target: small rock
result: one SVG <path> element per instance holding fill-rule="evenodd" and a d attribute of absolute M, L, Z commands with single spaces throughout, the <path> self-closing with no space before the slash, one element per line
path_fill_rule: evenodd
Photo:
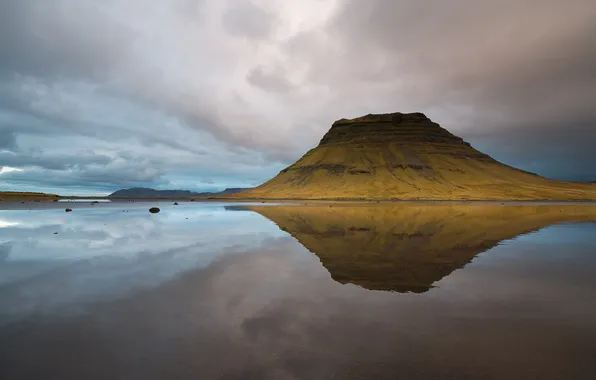
<path fill-rule="evenodd" d="M 174 205 L 178 205 L 178 203 L 176 202 L 174 202 Z"/>
<path fill-rule="evenodd" d="M 55 235 L 59 233 L 58 232 L 54 232 Z"/>
<path fill-rule="evenodd" d="M 149 212 L 152 213 L 159 213 L 160 211 L 161 210 L 157 207 L 153 207 L 149 209 Z"/>
<path fill-rule="evenodd" d="M 72 209 L 68 208 L 67 209 L 66 207 L 65 212 L 72 212 Z"/>
<path fill-rule="evenodd" d="M 193 202 L 196 200 L 194 199 L 189 200 L 192 202 Z"/>

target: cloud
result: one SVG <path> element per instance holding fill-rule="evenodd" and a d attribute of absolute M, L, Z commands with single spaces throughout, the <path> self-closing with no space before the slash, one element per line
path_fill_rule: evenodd
<path fill-rule="evenodd" d="M 268 12 L 249 1 L 241 1 L 223 14 L 222 21 L 222 27 L 231 35 L 239 37 L 258 38 L 267 38 L 271 35 L 275 19 L 275 15 Z"/>
<path fill-rule="evenodd" d="M 22 169 L 6 166 L 0 166 L 0 174 L 8 173 L 13 172 L 18 172 L 22 171 Z"/>
<path fill-rule="evenodd" d="M 596 138 L 596 111 L 591 101 L 596 95 L 596 50 L 591 47 L 591 36 L 596 34 L 596 5 L 592 2 L 579 0 L 563 3 L 556 1 L 509 1 L 499 2 L 458 0 L 454 2 L 373 0 L 368 2 L 347 2 L 328 27 L 325 39 L 314 36 L 299 36 L 287 49 L 296 59 L 309 62 L 309 80 L 325 86 L 343 88 L 349 99 L 351 92 L 375 93 L 373 100 L 377 105 L 387 99 L 398 108 L 424 110 L 449 129 L 473 141 L 498 140 L 491 150 L 498 158 L 526 166 L 529 160 L 545 161 L 545 165 L 538 168 L 543 174 L 553 174 L 549 161 L 555 154 L 576 177 L 588 172 L 596 176 L 589 163 L 596 158 L 596 152 L 584 143 Z M 498 154 L 503 147 L 508 151 L 508 155 Z M 533 147 L 528 153 L 528 140 Z M 324 46 L 312 49 L 318 43 Z"/>
<path fill-rule="evenodd" d="M 266 91 L 277 92 L 286 92 L 292 90 L 294 87 L 290 81 L 280 72 L 269 72 L 263 67 L 260 66 L 250 70 L 247 76 L 247 81 L 252 85 L 260 88 Z"/>
<path fill-rule="evenodd" d="M 13 0 L 5 0 L 0 5 L 0 66 L 4 71 L 47 77 L 75 77 L 105 79 L 113 67 L 124 58 L 133 53 L 135 38 L 134 31 L 127 25 L 117 20 L 111 12 L 109 5 L 94 1 L 54 0 L 50 1 L 38 0 L 25 1 Z"/>
<path fill-rule="evenodd" d="M 590 45 L 596 30 L 596 5 L 589 0 L 453 1 L 420 0 L 390 1 L 306 0 L 298 3 L 275 0 L 170 0 L 152 4 L 139 0 L 30 0 L 7 0 L 0 3 L 0 150 L 4 165 L 28 165 L 41 171 L 37 181 L 31 177 L 31 186 L 43 186 L 47 178 L 65 176 L 73 183 L 94 188 L 99 181 L 112 189 L 140 178 L 155 186 L 178 184 L 202 188 L 206 177 L 218 186 L 255 184 L 264 181 L 316 144 L 335 119 L 379 112 L 423 111 L 440 124 L 501 160 L 552 177 L 574 179 L 596 179 L 596 154 L 590 143 L 596 138 L 596 111 L 592 104 L 596 94 L 596 52 Z"/>

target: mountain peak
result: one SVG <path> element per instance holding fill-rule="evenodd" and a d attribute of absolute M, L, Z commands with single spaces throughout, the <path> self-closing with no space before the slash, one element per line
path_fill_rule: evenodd
<path fill-rule="evenodd" d="M 596 199 L 596 190 L 592 185 L 561 182 L 547 179 L 531 173 L 508 166 L 475 149 L 461 138 L 449 132 L 420 112 L 408 113 L 395 112 L 384 114 L 371 114 L 351 119 L 340 119 L 334 122 L 317 147 L 307 152 L 296 162 L 280 172 L 278 176 L 252 190 L 242 192 L 237 196 L 246 198 L 353 199 L 492 200 L 587 200 Z"/>
<path fill-rule="evenodd" d="M 424 114 L 420 112 L 409 113 L 393 112 L 395 113 L 375 114 L 369 114 L 351 119 L 342 118 L 334 122 L 332 126 L 341 125 L 351 125 L 365 123 L 390 123 L 394 125 L 397 125 L 409 123 L 422 123 L 431 122 L 431 120 Z"/>
<path fill-rule="evenodd" d="M 410 113 L 403 113 L 397 112 L 385 114 L 371 114 L 351 119 L 340 119 L 333 123 L 331 128 L 322 139 L 319 145 L 339 144 L 350 143 L 356 144 L 361 143 L 396 143 L 400 144 L 423 143 L 443 143 L 461 145 L 469 145 L 462 139 L 452 134 L 420 112 Z"/>

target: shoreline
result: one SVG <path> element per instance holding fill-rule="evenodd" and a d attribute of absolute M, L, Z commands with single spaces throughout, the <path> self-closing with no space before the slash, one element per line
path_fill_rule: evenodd
<path fill-rule="evenodd" d="M 351 200 L 341 199 L 261 199 L 239 198 L 216 198 L 212 197 L 206 198 L 124 198 L 88 197 L 30 198 L 31 197 L 21 198 L 0 199 L 0 210 L 33 210 L 75 208 L 117 207 L 138 205 L 139 207 L 153 204 L 158 205 L 166 203 L 175 207 L 172 202 L 178 202 L 182 205 L 198 203 L 256 204 L 271 205 L 287 205 L 306 206 L 327 205 L 350 206 L 395 205 L 401 204 L 436 205 L 452 204 L 457 205 L 519 206 L 575 206 L 579 205 L 596 206 L 596 201 L 592 200 L 419 200 L 415 199 L 391 200 L 369 200 L 355 199 Z"/>

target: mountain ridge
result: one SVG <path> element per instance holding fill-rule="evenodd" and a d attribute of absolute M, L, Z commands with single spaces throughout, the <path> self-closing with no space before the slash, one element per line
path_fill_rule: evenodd
<path fill-rule="evenodd" d="M 225 190 L 218 192 L 194 192 L 187 190 L 158 190 L 150 188 L 137 187 L 135 188 L 121 189 L 109 195 L 108 198 L 150 198 L 173 197 L 211 196 L 220 196 L 234 194 L 249 189 L 247 188 L 226 188 Z"/>
<path fill-rule="evenodd" d="M 501 163 L 490 156 L 473 148 L 468 142 L 446 130 L 422 113 L 396 113 L 386 114 L 370 114 L 352 119 L 341 119 L 334 122 L 317 146 L 306 153 L 293 164 L 284 169 L 275 177 L 256 188 L 233 195 L 233 198 L 262 199 L 430 200 L 596 200 L 596 187 L 592 184 L 586 184 L 556 181 Z"/>

